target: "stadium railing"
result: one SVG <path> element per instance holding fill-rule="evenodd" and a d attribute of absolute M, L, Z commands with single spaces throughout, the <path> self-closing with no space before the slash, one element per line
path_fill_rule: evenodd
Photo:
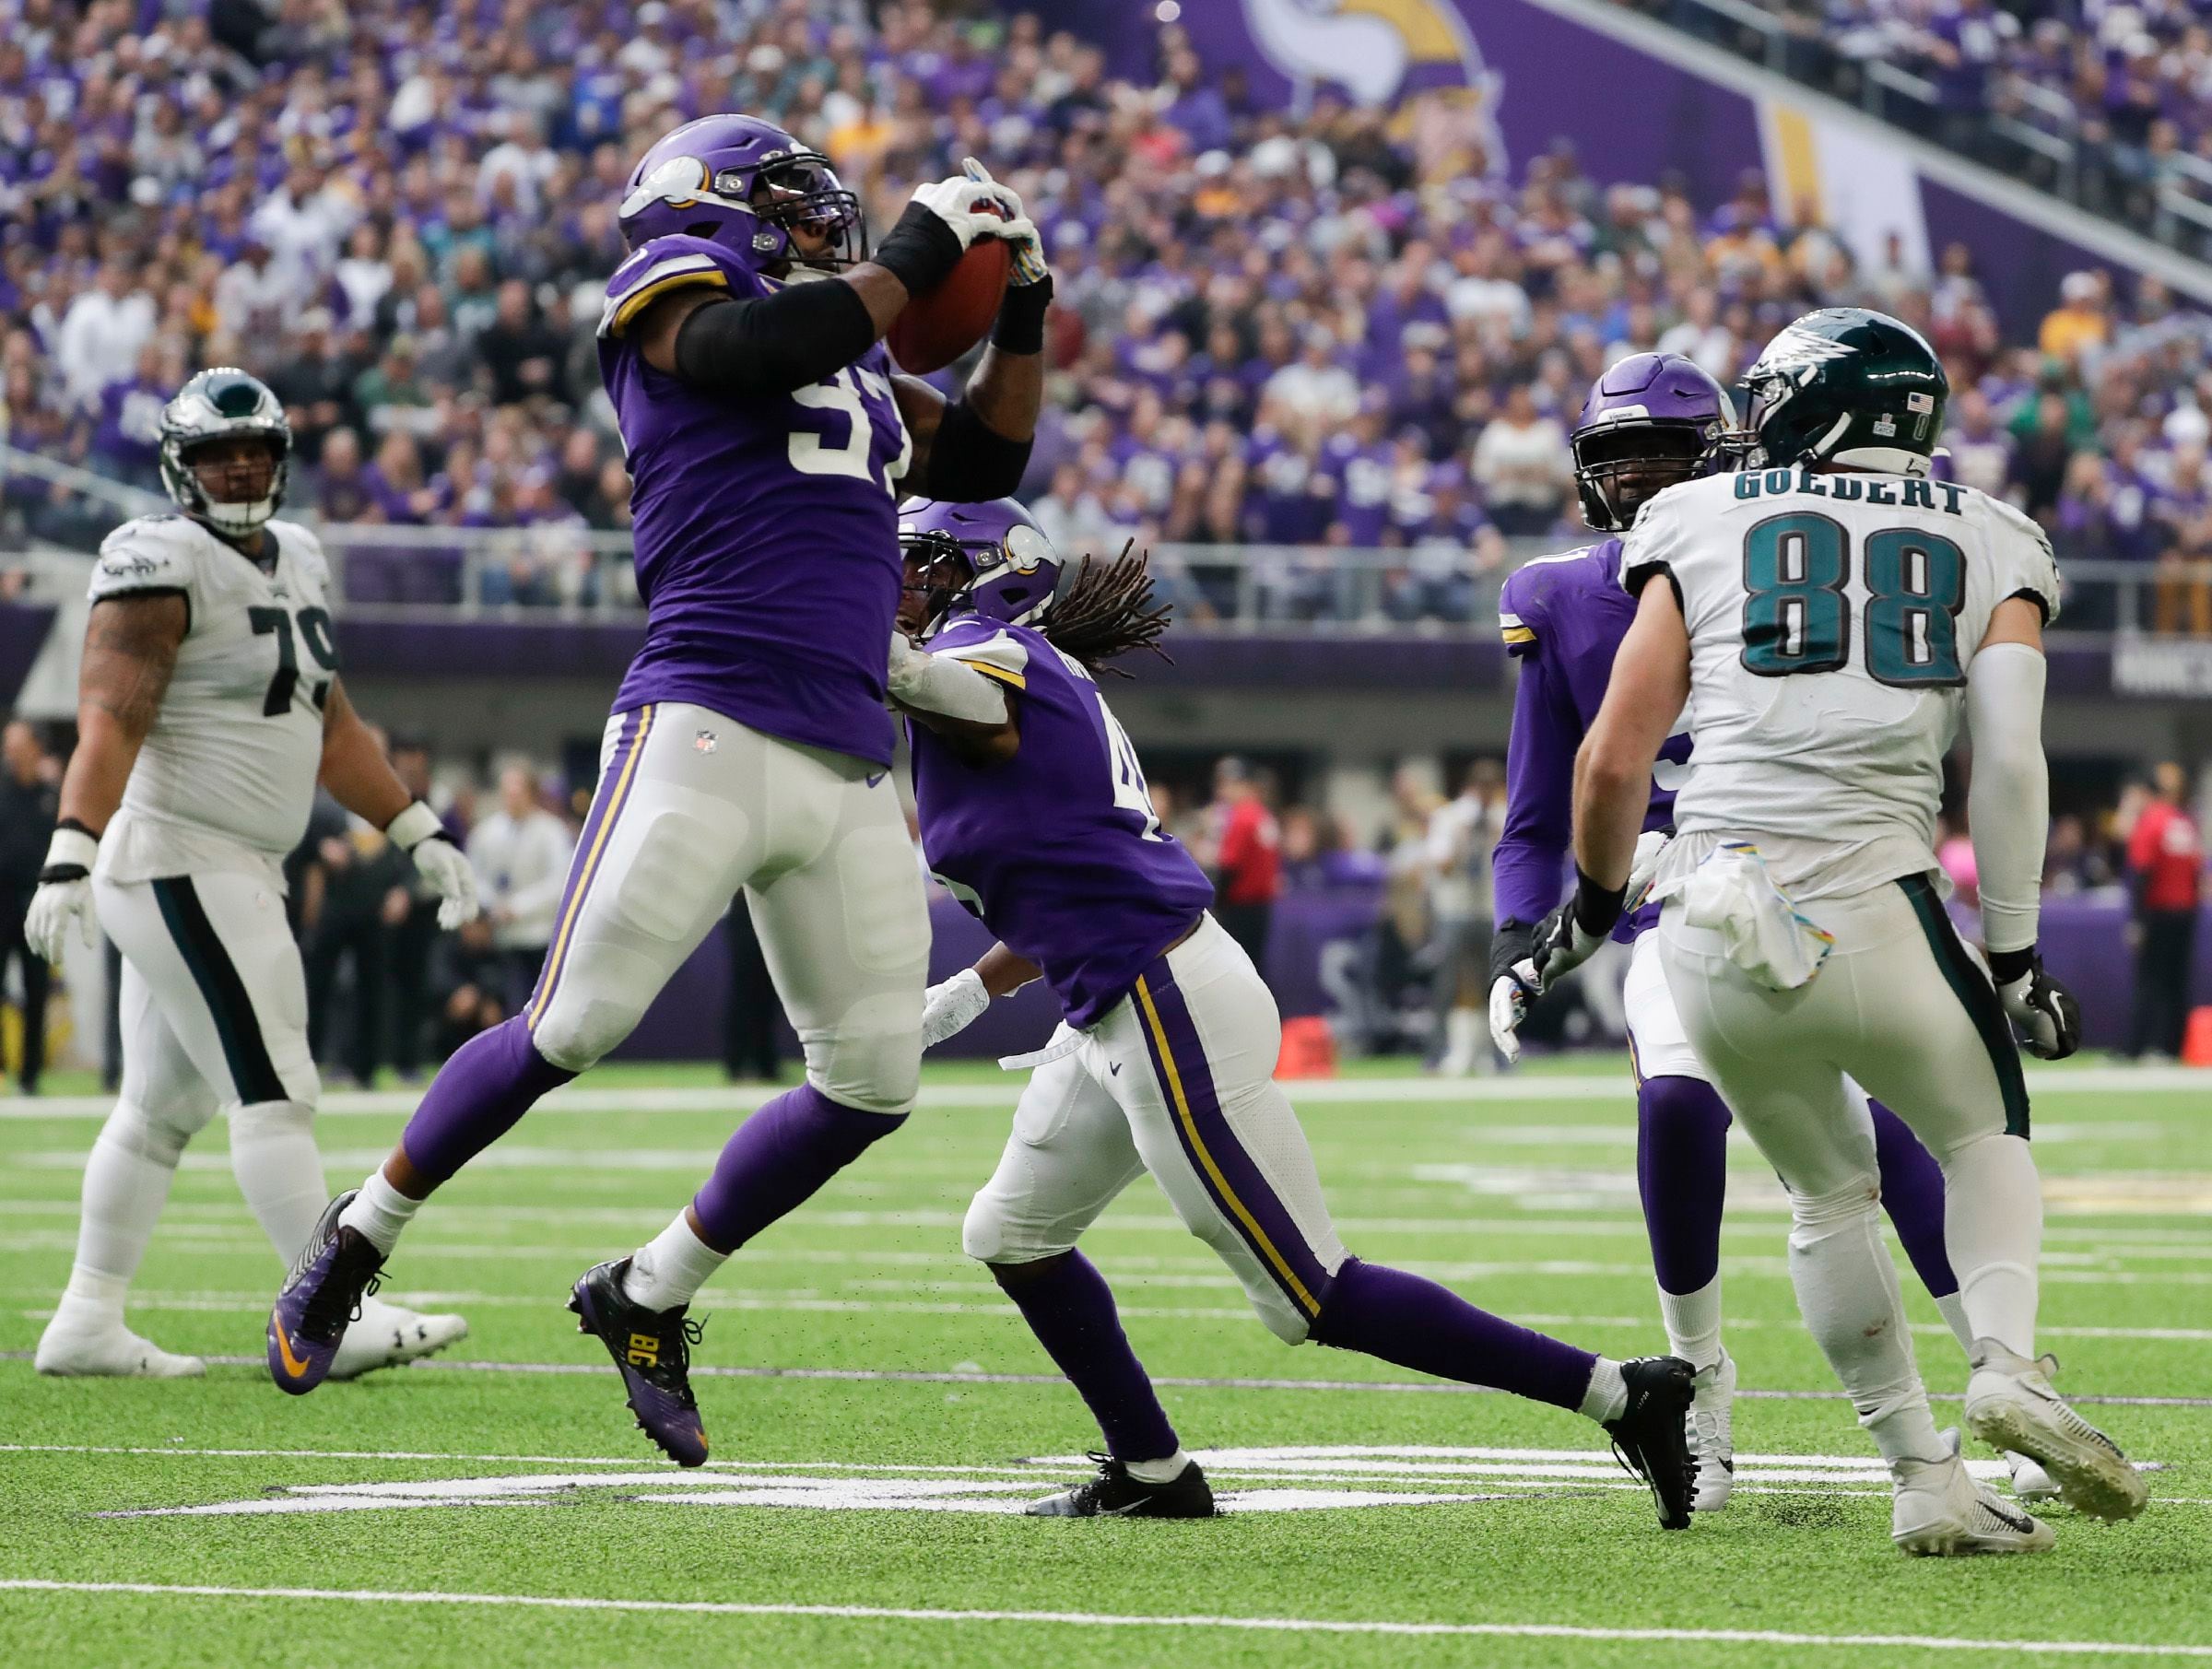
<path fill-rule="evenodd" d="M 1825 36 L 1805 18 L 1783 16 L 1751 0 L 1615 0 L 1780 75 L 1856 105 L 1876 118 L 1984 162 L 2090 213 L 2151 234 L 2157 241 L 2195 258 L 2212 256 L 2212 165 L 2181 149 L 2155 156 L 2147 149 L 2084 136 L 2079 106 L 2063 92 L 2006 69 L 1989 74 L 1984 107 L 1975 112 L 1945 107 L 1938 83 L 1878 57 L 1861 54 Z"/>

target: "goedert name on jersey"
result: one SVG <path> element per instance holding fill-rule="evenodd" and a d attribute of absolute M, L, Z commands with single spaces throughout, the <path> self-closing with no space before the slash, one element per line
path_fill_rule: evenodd
<path fill-rule="evenodd" d="M 188 620 L 171 680 L 125 789 L 121 813 L 101 841 L 102 872 L 121 881 L 235 867 L 265 872 L 297 844 L 307 825 L 321 760 L 324 702 L 338 663 L 327 604 L 328 567 L 314 535 L 295 523 L 272 520 L 263 530 L 274 560 L 265 568 L 187 517 L 164 514 L 128 522 L 104 540 L 89 585 L 90 600 L 167 594 L 182 598 Z"/>
<path fill-rule="evenodd" d="M 1852 890 L 1934 866 L 1932 838 L 1941 791 L 1941 761 L 1956 735 L 1968 668 L 2001 601 L 2025 594 L 2055 618 L 2060 587 L 2049 543 L 2038 526 L 2012 507 L 1969 488 L 1892 476 L 1815 473 L 1799 468 L 1715 476 L 1674 487 L 1651 500 L 1624 543 L 1621 581 L 1633 595 L 1657 572 L 1670 574 L 1690 634 L 1695 770 L 1675 807 L 1683 834 L 1789 840 L 1768 856 L 1805 897 Z"/>

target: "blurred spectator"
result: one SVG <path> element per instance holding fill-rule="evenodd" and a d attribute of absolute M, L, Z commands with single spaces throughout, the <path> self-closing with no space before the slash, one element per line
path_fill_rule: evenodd
<path fill-rule="evenodd" d="M 384 1035 L 388 947 L 393 931 L 406 919 L 414 874 L 413 864 L 375 829 L 341 812 L 323 794 L 308 837 L 313 843 L 318 880 L 302 917 L 311 1045 L 319 1062 L 330 1059 L 333 1049 L 342 1053 L 345 1069 L 358 1086 L 371 1087 L 386 1051 Z M 350 996 L 342 1005 L 336 999 L 341 971 L 347 973 Z M 333 1040 L 332 1026 L 343 1017 L 343 1036 Z"/>
<path fill-rule="evenodd" d="M 552 936 L 574 841 L 566 824 L 542 804 L 534 771 L 525 764 L 512 762 L 500 770 L 498 780 L 499 805 L 471 829 L 465 847 L 477 873 L 494 946 L 505 962 L 506 982 L 500 993 L 507 1012 L 518 1011 L 535 980 Z"/>
<path fill-rule="evenodd" d="M 1507 536 L 1547 535 L 1559 520 L 1574 478 L 1566 433 L 1555 418 L 1538 413 L 1531 387 L 1517 382 L 1508 390 L 1502 412 L 1484 428 L 1473 452 L 1472 470 L 1491 522 Z"/>
<path fill-rule="evenodd" d="M 77 295 L 63 318 L 53 348 L 69 401 L 81 408 L 95 405 L 103 388 L 131 376 L 138 352 L 154 332 L 157 315 L 153 297 L 138 287 L 130 265 L 119 256 L 102 262 L 96 283 Z"/>
<path fill-rule="evenodd" d="M 724 1075 L 733 1082 L 775 1083 L 781 1078 L 781 1053 L 778 1032 L 782 1011 L 744 893 L 734 898 L 724 923 L 730 958 L 728 993 L 724 1031 Z"/>
<path fill-rule="evenodd" d="M 1459 794 L 1431 814 L 1426 834 L 1432 973 L 1430 1064 L 1444 1075 L 1462 1076 L 1492 1066 L 1491 1050 L 1487 1034 L 1488 963 L 1494 920 L 1491 855 L 1504 827 L 1504 773 L 1499 760 L 1478 759 L 1466 770 Z"/>
<path fill-rule="evenodd" d="M 1242 759 L 1230 756 L 1218 762 L 1214 779 L 1215 796 L 1205 818 L 1205 833 L 1196 854 L 1217 881 L 1217 918 L 1264 973 L 1273 908 L 1281 892 L 1279 824 L 1265 800 L 1257 776 Z"/>
<path fill-rule="evenodd" d="M 26 721 L 11 720 L 0 733 L 0 983 L 4 985 L 10 962 L 16 967 L 20 987 L 21 1052 L 18 1083 L 23 1095 L 37 1095 L 44 1061 L 45 1012 L 50 973 L 45 961 L 29 948 L 24 937 L 25 920 L 58 815 L 58 764 L 49 758 L 35 728 Z"/>
<path fill-rule="evenodd" d="M 436 1002 L 436 1032 L 431 1041 L 435 1058 L 443 1059 L 477 1034 L 502 1022 L 509 1013 L 508 992 L 512 982 L 510 958 L 494 945 L 494 930 L 488 919 L 481 915 L 435 942 L 431 968 L 431 991 Z"/>
<path fill-rule="evenodd" d="M 2185 805 L 2187 777 L 2180 764 L 2164 761 L 2152 773 L 2151 796 L 2137 816 L 2128 839 L 2127 858 L 2133 904 L 2131 934 L 2136 948 L 2133 1024 L 2129 1053 L 2179 1057 L 2191 1003 L 2190 989 L 2195 933 L 2204 887 L 2205 855 L 2196 824 Z"/>
<path fill-rule="evenodd" d="M 390 1019 L 390 1062 L 404 1081 L 414 1081 L 423 1065 L 431 1005 L 431 962 L 440 934 L 437 919 L 440 899 L 410 866 L 406 912 L 391 927 L 386 952 Z M 413 798 L 431 804 L 434 793 L 429 745 L 418 737 L 394 737 L 390 749 L 394 771 Z M 325 446 L 326 468 L 332 447 Z M 448 819 L 448 833 L 458 833 Z"/>

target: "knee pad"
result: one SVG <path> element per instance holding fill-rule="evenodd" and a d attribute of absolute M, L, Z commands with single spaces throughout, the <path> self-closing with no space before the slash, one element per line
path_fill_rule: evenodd
<path fill-rule="evenodd" d="M 1006 1201 L 986 1189 L 972 1198 L 962 1223 L 962 1248 L 967 1256 L 990 1265 L 1031 1264 L 1064 1254 L 1074 1248 L 1073 1237 L 1047 1237 L 1017 1222 Z"/>
<path fill-rule="evenodd" d="M 530 1032 L 531 1043 L 550 1065 L 574 1075 L 589 1069 L 631 1032 L 642 1014 L 641 1006 L 629 998 L 605 998 L 564 988 L 558 1004 L 547 1005 Z"/>
<path fill-rule="evenodd" d="M 1796 1243 L 1800 1238 L 1820 1238 L 1839 1227 L 1877 1215 L 1881 1194 L 1877 1177 L 1871 1172 L 1828 1194 L 1816 1196 L 1792 1193 L 1793 1225 L 1792 1242 Z"/>
<path fill-rule="evenodd" d="M 312 1132 L 314 1106 L 296 1099 L 243 1104 L 230 1108 L 229 1117 L 233 1147 L 265 1137 L 275 1137 Z"/>
<path fill-rule="evenodd" d="M 135 1157 L 173 1169 L 189 1140 L 211 1121 L 217 1109 L 211 1095 L 204 1099 L 166 1105 L 159 1113 L 129 1101 L 119 1101 L 100 1131 L 98 1140 L 107 1142 Z"/>

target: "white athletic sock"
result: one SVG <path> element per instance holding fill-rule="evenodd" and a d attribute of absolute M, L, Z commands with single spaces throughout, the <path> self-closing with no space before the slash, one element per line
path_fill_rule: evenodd
<path fill-rule="evenodd" d="M 361 1184 L 356 1197 L 340 1215 L 339 1223 L 359 1232 L 388 1257 L 404 1229 L 423 1203 L 405 1196 L 386 1180 L 381 1166 Z"/>
<path fill-rule="evenodd" d="M 625 1297 L 649 1310 L 662 1311 L 688 1304 L 705 1282 L 730 1256 L 701 1242 L 688 1222 L 688 1211 L 679 1213 L 659 1235 L 634 1254 L 623 1283 Z"/>
<path fill-rule="evenodd" d="M 1962 1351 L 1971 1358 L 1973 1353 L 1974 1335 L 1967 1320 L 1962 1295 L 1956 1292 L 1934 1299 L 1936 1308 L 1958 1341 Z"/>
<path fill-rule="evenodd" d="M 1677 1295 L 1659 1289 L 1660 1307 L 1671 1353 L 1700 1369 L 1718 1364 L 1723 1353 L 1720 1337 L 1722 1318 L 1721 1278 L 1717 1274 L 1712 1280 L 1694 1291 Z"/>
<path fill-rule="evenodd" d="M 120 1101 L 102 1127 L 86 1164 L 76 1255 L 70 1283 L 70 1297 L 109 1310 L 120 1322 L 127 1287 L 139 1267 L 169 1192 L 185 1138 L 181 1134 L 152 1122 L 140 1108 Z"/>
<path fill-rule="evenodd" d="M 312 1107 L 288 1099 L 236 1106 L 229 1111 L 232 1169 L 245 1200 L 284 1264 L 289 1267 L 306 1243 L 330 1196 L 312 1134 Z"/>
<path fill-rule="evenodd" d="M 1791 1273 L 1805 1320 L 1886 1459 L 1930 1459 L 1939 1454 L 1925 1393 L 1917 1371 L 1895 1267 L 1881 1235 L 1876 1191 L 1870 1180 L 1820 1198 L 1794 1197 L 1794 1221 L 1789 1241 Z"/>
<path fill-rule="evenodd" d="M 1188 1454 L 1179 1447 L 1171 1456 L 1159 1460 L 1124 1463 L 1126 1472 L 1136 1480 L 1151 1484 L 1164 1484 L 1171 1482 L 1180 1475 L 1189 1463 Z"/>
<path fill-rule="evenodd" d="M 1972 1143 L 1954 1151 L 1945 1160 L 1947 1250 L 1958 1276 L 1969 1338 L 1992 1338 L 2020 1357 L 2033 1359 L 2042 1214 L 2039 1176 L 2027 1141 L 2005 1134 Z"/>
<path fill-rule="evenodd" d="M 1628 1392 L 1620 1363 L 1600 1356 L 1594 1365 L 1590 1381 L 1579 1411 L 1591 1419 L 1602 1422 L 1618 1419 L 1627 1412 Z"/>

